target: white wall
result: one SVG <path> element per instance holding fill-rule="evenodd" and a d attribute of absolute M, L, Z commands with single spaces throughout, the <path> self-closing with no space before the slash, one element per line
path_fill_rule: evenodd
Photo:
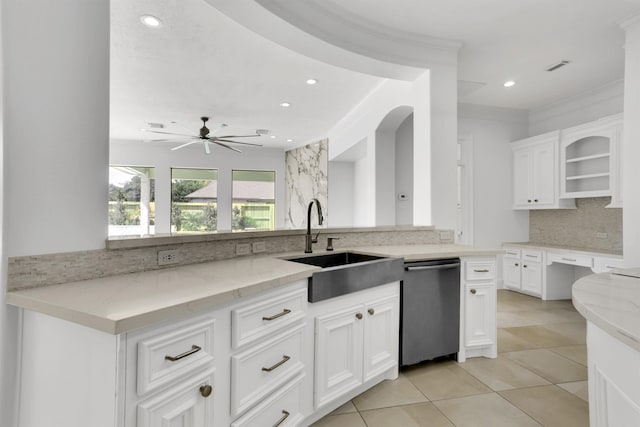
<path fill-rule="evenodd" d="M 640 195 L 637 187 L 640 180 L 640 168 L 638 168 L 638 159 L 640 159 L 640 27 L 640 14 L 623 25 L 626 31 L 625 52 L 625 85 L 624 108 L 623 155 L 623 201 L 624 205 L 623 214 L 623 248 L 625 263 L 629 266 L 640 267 Z"/>
<path fill-rule="evenodd" d="M 527 211 L 516 211 L 512 210 L 513 192 L 513 166 L 510 142 L 526 137 L 528 132 L 527 112 L 522 110 L 514 110 L 465 104 L 460 104 L 458 108 L 458 128 L 460 134 L 471 134 L 473 141 L 473 180 L 474 204 L 473 239 L 474 245 L 492 248 L 500 248 L 503 242 L 528 241 L 529 216 Z"/>
<path fill-rule="evenodd" d="M 375 197 L 376 209 L 375 224 L 378 226 L 396 225 L 395 209 L 395 129 L 389 130 L 377 130 L 375 133 L 375 157 L 376 161 L 375 168 L 376 198 Z"/>
<path fill-rule="evenodd" d="M 413 141 L 413 115 L 409 115 L 401 124 L 398 128 L 395 135 L 395 201 L 396 225 L 409 225 L 413 224 Z M 402 192 L 408 197 L 404 200 L 398 200 L 397 195 Z"/>
<path fill-rule="evenodd" d="M 328 226 L 333 227 L 349 227 L 353 226 L 354 219 L 353 215 L 354 211 L 354 162 L 346 161 L 330 161 L 328 167 L 328 186 L 329 204 L 331 207 L 331 217 L 330 215 Z"/>
<path fill-rule="evenodd" d="M 196 146 L 174 151 L 169 150 L 171 146 L 132 141 L 111 141 L 111 146 L 109 163 L 115 165 L 152 166 L 156 167 L 156 234 L 170 233 L 170 220 L 171 168 L 201 168 L 218 169 L 218 230 L 231 230 L 231 193 L 232 189 L 231 174 L 232 170 L 276 170 L 276 227 L 280 228 L 284 227 L 285 209 L 285 168 L 284 151 L 280 149 L 254 148 L 244 148 L 242 154 L 220 147 L 213 147 L 210 155 L 204 154 L 202 147 Z"/>
<path fill-rule="evenodd" d="M 4 151 L 3 176 L 4 192 L 3 207 L 3 266 L 7 257 L 103 248 L 107 232 L 108 157 L 109 107 L 109 2 L 102 0 L 2 0 L 3 130 Z M 15 413 L 12 409 L 18 389 L 12 376 L 18 369 L 15 358 L 20 344 L 14 339 L 19 326 L 17 310 L 9 308 L 7 316 L 2 319 L 2 353 L 3 359 L 0 401 L 5 406 L 0 413 L 0 426 L 13 426 Z M 0 293 L 3 307 L 6 282 L 3 273 Z"/>
<path fill-rule="evenodd" d="M 610 115 L 617 114 L 623 111 L 624 81 L 616 81 L 611 83 L 574 96 L 564 100 L 530 111 L 529 118 L 529 137 L 551 131 L 570 127 L 591 121 Z"/>

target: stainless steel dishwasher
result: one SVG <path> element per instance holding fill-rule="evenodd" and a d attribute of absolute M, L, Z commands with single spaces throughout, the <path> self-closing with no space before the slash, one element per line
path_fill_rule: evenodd
<path fill-rule="evenodd" d="M 454 354 L 459 351 L 460 293 L 460 260 L 456 258 L 406 263 L 401 289 L 400 344 L 400 365 L 405 366 L 442 356 Z"/>

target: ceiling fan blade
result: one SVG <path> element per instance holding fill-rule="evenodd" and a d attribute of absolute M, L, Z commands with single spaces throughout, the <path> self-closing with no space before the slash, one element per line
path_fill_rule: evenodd
<path fill-rule="evenodd" d="M 228 126 L 227 124 L 223 123 L 221 124 L 212 130 L 209 131 L 208 135 L 213 135 L 218 132 L 224 128 Z"/>
<path fill-rule="evenodd" d="M 235 141 L 224 139 L 219 138 L 215 138 L 215 141 L 221 141 L 231 143 L 240 144 L 245 145 L 256 146 L 260 147 L 264 145 L 261 144 L 251 143 Z"/>
<path fill-rule="evenodd" d="M 255 134 L 251 134 L 253 135 L 227 135 L 217 137 L 219 138 L 234 138 L 243 137 L 241 138 L 248 137 L 258 137 L 263 135 Z"/>
<path fill-rule="evenodd" d="M 171 135 L 178 136 L 193 138 L 197 138 L 197 136 L 182 134 L 174 133 L 159 131 L 149 130 L 143 129 L 144 132 L 156 133 L 161 134 Z"/>
<path fill-rule="evenodd" d="M 223 143 L 219 142 L 219 140 L 213 140 L 211 141 L 219 145 L 229 149 L 235 151 L 239 153 L 242 153 L 242 151 L 228 145 Z"/>
<path fill-rule="evenodd" d="M 204 142 L 204 146 L 206 154 L 210 154 L 210 144 L 208 139 L 205 139 Z"/>
<path fill-rule="evenodd" d="M 200 142 L 200 140 L 193 140 L 181 145 L 180 145 L 176 147 L 171 148 L 172 151 L 174 151 L 185 147 L 196 143 Z"/>

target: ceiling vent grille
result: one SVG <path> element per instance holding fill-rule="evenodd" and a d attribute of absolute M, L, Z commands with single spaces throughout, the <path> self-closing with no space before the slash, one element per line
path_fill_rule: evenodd
<path fill-rule="evenodd" d="M 551 65 L 546 69 L 547 72 L 551 72 L 556 70 L 569 64 L 571 62 L 567 60 L 563 60 L 559 62 Z"/>

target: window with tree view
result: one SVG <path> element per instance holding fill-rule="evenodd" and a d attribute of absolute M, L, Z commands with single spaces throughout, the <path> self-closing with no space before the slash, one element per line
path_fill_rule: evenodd
<path fill-rule="evenodd" d="M 232 173 L 232 180 L 233 184 L 232 191 L 232 228 L 234 231 L 245 230 L 270 230 L 275 228 L 275 171 L 264 171 L 234 170 Z"/>
<path fill-rule="evenodd" d="M 218 171 L 214 169 L 201 169 L 171 168 L 171 232 L 184 234 L 193 233 L 212 232 L 217 230 L 218 176 Z"/>
<path fill-rule="evenodd" d="M 151 167 L 129 166 L 110 166 L 109 171 L 109 223 L 108 236 L 150 235 L 155 233 L 155 168 Z"/>

